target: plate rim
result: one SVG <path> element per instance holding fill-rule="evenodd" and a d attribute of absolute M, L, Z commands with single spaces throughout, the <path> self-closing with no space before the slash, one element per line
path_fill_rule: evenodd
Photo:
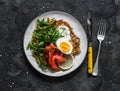
<path fill-rule="evenodd" d="M 65 74 L 57 75 L 50 75 L 43 73 L 45 72 L 41 72 L 36 68 L 35 68 L 31 62 L 30 62 L 25 50 L 27 49 L 24 47 L 25 46 L 24 39 L 25 41 L 25 36 L 28 29 L 32 22 L 33 22 L 41 16 L 45 15 L 47 12 L 48 14 L 52 12 L 55 14 L 55 13 L 59 14 L 58 13 L 66 15 L 68 15 L 78 22 L 79 24 L 79 26 L 80 24 L 82 28 L 84 33 L 84 37 L 86 38 L 86 46 L 87 44 L 88 46 L 88 42 L 87 35 L 83 26 L 75 17 L 68 13 L 63 11 L 48 11 L 46 12 L 45 12 L 32 19 L 32 20 L 28 25 L 24 33 L 23 39 L 23 47 L 25 55 L 30 64 L 35 70 L 44 75 L 51 77 L 59 77 L 67 75 L 73 72 L 78 68 L 79 68 L 81 64 L 82 64 L 85 59 L 85 57 L 87 53 L 87 46 L 86 47 L 85 55 L 84 56 L 82 61 L 80 65 L 74 69 L 72 71 Z"/>

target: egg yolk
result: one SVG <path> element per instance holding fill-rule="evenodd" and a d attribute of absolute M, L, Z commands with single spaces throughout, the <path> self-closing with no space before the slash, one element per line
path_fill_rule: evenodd
<path fill-rule="evenodd" d="M 69 52 L 70 50 L 70 45 L 69 44 L 65 42 L 61 42 L 60 45 L 61 50 L 64 52 Z"/>

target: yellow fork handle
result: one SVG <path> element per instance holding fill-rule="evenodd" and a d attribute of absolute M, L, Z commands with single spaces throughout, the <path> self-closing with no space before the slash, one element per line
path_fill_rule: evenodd
<path fill-rule="evenodd" d="M 91 74 L 92 74 L 93 70 L 93 52 L 92 51 L 93 49 L 90 45 L 88 48 L 88 73 Z"/>

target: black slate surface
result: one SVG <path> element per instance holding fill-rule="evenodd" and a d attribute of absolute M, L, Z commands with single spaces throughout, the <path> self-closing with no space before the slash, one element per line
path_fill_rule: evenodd
<path fill-rule="evenodd" d="M 120 52 L 120 0 L 0 0 L 0 91 L 120 91 Z M 107 27 L 108 25 L 106 36 L 104 42 L 103 41 L 102 46 L 99 64 L 99 76 L 97 77 L 89 76 L 87 73 L 87 56 L 85 59 L 83 63 L 77 70 L 66 76 L 57 78 L 47 77 L 39 73 L 34 69 L 32 67 L 29 63 L 25 56 L 23 49 L 23 37 L 26 29 L 29 23 L 37 16 L 43 13 L 52 10 L 57 10 L 66 12 L 72 15 L 79 20 L 82 24 L 86 32 L 87 32 L 87 27 L 86 21 L 87 17 L 87 13 L 90 9 L 93 13 L 93 31 L 94 37 L 93 35 L 94 49 L 94 61 L 96 58 L 97 50 L 98 46 L 98 42 L 96 38 L 96 35 L 98 27 L 98 21 L 102 18 L 106 19 L 107 21 Z"/>

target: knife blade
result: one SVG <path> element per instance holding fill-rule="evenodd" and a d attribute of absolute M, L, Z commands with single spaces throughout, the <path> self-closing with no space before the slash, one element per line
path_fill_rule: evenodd
<path fill-rule="evenodd" d="M 91 12 L 88 12 L 87 24 L 88 32 L 88 73 L 91 74 L 92 74 L 93 70 L 93 53 L 92 40 L 92 17 Z"/>

